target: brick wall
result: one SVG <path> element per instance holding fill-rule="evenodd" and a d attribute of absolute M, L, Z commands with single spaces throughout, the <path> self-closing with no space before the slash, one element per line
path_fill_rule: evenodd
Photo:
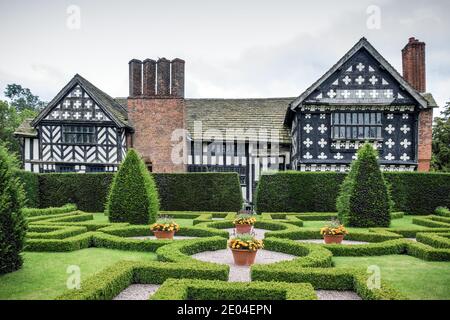
<path fill-rule="evenodd" d="M 430 169 L 430 165 L 432 150 L 432 132 L 433 110 L 431 109 L 427 109 L 420 111 L 419 116 L 418 141 L 418 171 L 424 172 L 428 172 Z"/>
<path fill-rule="evenodd" d="M 171 157 L 173 147 L 180 142 L 171 142 L 173 130 L 185 128 L 185 106 L 184 99 L 178 98 L 136 98 L 130 97 L 128 100 L 128 115 L 134 126 L 133 147 L 146 159 L 151 160 L 153 172 L 163 173 L 178 172 L 185 172 L 187 167 L 183 164 L 174 164 Z"/>
<path fill-rule="evenodd" d="M 186 129 L 186 114 L 184 96 L 184 61 L 180 59 L 169 60 L 161 58 L 157 60 L 146 59 L 143 63 L 139 60 L 134 59 L 130 61 L 130 72 L 129 76 L 130 86 L 130 96 L 128 100 L 128 117 L 135 130 L 132 139 L 132 147 L 136 149 L 147 163 L 151 165 L 152 171 L 159 173 L 182 172 L 186 171 L 186 161 L 179 163 L 173 161 L 172 153 L 179 154 L 178 150 L 181 143 L 185 143 L 185 139 L 180 139 L 179 134 L 175 137 L 179 140 L 172 141 L 174 131 Z"/>
<path fill-rule="evenodd" d="M 425 43 L 411 37 L 406 45 L 402 50 L 402 57 L 403 77 L 413 88 L 422 93 L 426 91 L 426 71 L 425 48 Z M 419 111 L 418 134 L 418 171 L 429 171 L 431 158 L 432 149 L 431 145 L 432 141 L 432 133 L 433 109 L 425 109 Z"/>

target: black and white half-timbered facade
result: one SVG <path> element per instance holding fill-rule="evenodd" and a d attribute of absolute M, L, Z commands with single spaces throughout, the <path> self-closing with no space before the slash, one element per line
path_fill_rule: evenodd
<path fill-rule="evenodd" d="M 115 171 L 124 157 L 127 148 L 132 147 L 141 153 L 149 168 L 156 172 L 237 172 L 240 178 L 243 197 L 251 203 L 260 176 L 263 172 L 289 169 L 303 171 L 347 171 L 359 147 L 368 140 L 378 150 L 381 169 L 393 171 L 426 171 L 431 157 L 431 139 L 432 109 L 437 106 L 431 94 L 425 92 L 425 69 L 424 44 L 412 38 L 403 51 L 403 77 L 384 59 L 364 37 L 326 73 L 298 97 L 257 99 L 184 99 L 184 61 L 180 59 L 130 60 L 130 97 L 114 99 L 77 74 L 36 118 L 25 121 L 16 132 L 23 145 L 23 161 L 25 170 L 37 172 L 88 172 Z M 174 163 L 171 159 L 174 144 L 172 134 L 178 128 L 186 131 L 184 163 Z"/>
<path fill-rule="evenodd" d="M 75 76 L 35 119 L 28 119 L 18 130 L 15 135 L 22 136 L 24 169 L 35 172 L 96 172 L 115 171 L 123 158 L 126 151 L 126 136 L 132 131 L 126 121 L 126 109 L 113 99 L 101 91 L 79 75 Z"/>
<path fill-rule="evenodd" d="M 292 169 L 304 171 L 347 171 L 351 161 L 355 159 L 358 148 L 365 142 L 370 142 L 379 152 L 379 161 L 382 169 L 390 171 L 413 171 L 417 169 L 418 161 L 418 150 L 419 114 L 421 110 L 436 106 L 430 94 L 422 94 L 415 90 L 372 46 L 364 37 L 339 61 L 331 69 L 300 96 L 290 103 L 286 117 L 286 123 L 291 129 L 292 144 L 291 151 Z"/>

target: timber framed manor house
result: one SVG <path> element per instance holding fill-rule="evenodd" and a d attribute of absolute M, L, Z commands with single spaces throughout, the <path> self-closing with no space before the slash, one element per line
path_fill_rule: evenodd
<path fill-rule="evenodd" d="M 366 39 L 362 38 L 327 72 L 298 97 L 257 99 L 189 99 L 184 97 L 184 61 L 180 59 L 138 60 L 134 59 L 129 62 L 129 97 L 114 99 L 79 75 L 75 76 L 35 119 L 27 119 L 15 133 L 22 140 L 24 169 L 35 172 L 93 172 L 116 171 L 128 148 L 133 147 L 139 151 L 151 172 L 235 172 L 239 174 L 244 198 L 251 203 L 261 173 L 266 170 L 347 171 L 360 145 L 369 140 L 378 151 L 381 169 L 392 171 L 429 171 L 431 155 L 432 109 L 437 106 L 431 94 L 425 92 L 425 44 L 411 37 L 402 51 L 403 65 L 402 77 Z M 181 160 L 173 154 L 184 154 Z"/>

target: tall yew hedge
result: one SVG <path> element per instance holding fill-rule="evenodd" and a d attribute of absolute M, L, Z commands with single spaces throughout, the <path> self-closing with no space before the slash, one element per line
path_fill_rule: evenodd
<path fill-rule="evenodd" d="M 159 198 L 157 188 L 153 178 L 148 171 L 144 163 L 137 153 L 134 149 L 130 149 L 127 154 L 117 173 L 115 175 L 107 198 L 106 213 L 109 217 L 109 222 L 127 222 L 133 224 L 144 224 L 155 223 L 159 209 Z"/>
<path fill-rule="evenodd" d="M 391 200 L 388 186 L 380 169 L 377 158 L 377 151 L 375 151 L 371 144 L 366 143 L 357 153 L 358 157 L 352 163 L 350 171 L 341 186 L 336 206 L 338 211 L 338 216 L 341 222 L 347 226 L 358 227 L 389 227 L 390 223 Z"/>
<path fill-rule="evenodd" d="M 336 201 L 339 191 L 340 185 L 346 176 L 346 173 L 324 172 L 309 172 L 285 171 L 274 174 L 263 174 L 258 184 L 255 202 L 258 213 L 267 212 L 336 212 Z M 395 211 L 402 211 L 408 214 L 425 215 L 432 214 L 438 206 L 445 206 L 450 208 L 450 173 L 398 172 L 384 172 L 384 176 L 391 186 L 391 194 Z"/>
<path fill-rule="evenodd" d="M 16 175 L 17 165 L 16 159 L 8 153 L 8 150 L 2 145 L 0 145 L 0 274 L 8 273 L 17 270 L 22 266 L 23 261 L 20 253 L 23 249 L 27 227 L 26 221 L 22 211 L 26 201 L 22 183 Z"/>

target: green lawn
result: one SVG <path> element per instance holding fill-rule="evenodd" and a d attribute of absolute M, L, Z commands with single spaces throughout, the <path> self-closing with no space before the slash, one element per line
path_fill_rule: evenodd
<path fill-rule="evenodd" d="M 450 299 L 450 262 L 430 262 L 406 255 L 388 255 L 384 256 L 362 257 L 332 257 L 336 267 L 359 267 L 366 268 L 371 265 L 376 265 L 380 267 L 382 279 L 390 281 L 393 285 L 410 299 Z"/>
<path fill-rule="evenodd" d="M 29 252 L 24 252 L 24 263 L 23 268 L 15 272 L 0 276 L 0 300 L 9 299 L 52 299 L 62 293 L 66 288 L 66 282 L 69 275 L 66 272 L 68 265 L 77 265 L 80 267 L 82 280 L 99 271 L 121 260 L 146 261 L 156 260 L 156 253 L 151 253 L 123 251 L 100 248 L 90 248 L 72 252 L 62 253 L 51 253 Z"/>

